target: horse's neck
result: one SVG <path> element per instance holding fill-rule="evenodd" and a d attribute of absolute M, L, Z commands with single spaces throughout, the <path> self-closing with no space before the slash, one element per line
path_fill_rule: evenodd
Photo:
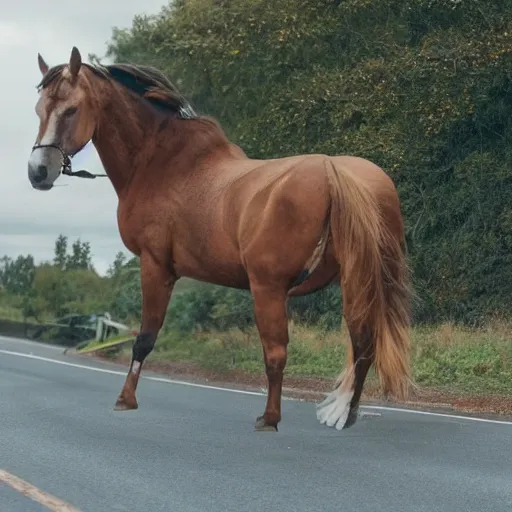
<path fill-rule="evenodd" d="M 156 124 L 153 120 L 149 111 L 143 106 L 134 101 L 129 105 L 122 98 L 112 95 L 111 101 L 108 102 L 108 107 L 103 110 L 93 141 L 104 168 L 119 197 L 126 190 L 137 167 L 144 164 L 143 159 L 147 152 L 147 142 L 156 128 Z"/>
<path fill-rule="evenodd" d="M 112 97 L 102 115 L 93 141 L 106 172 L 114 185 L 118 196 L 122 196 L 138 169 L 143 169 L 153 157 L 155 151 L 165 151 L 167 168 L 176 169 L 173 178 L 177 188 L 184 174 L 179 170 L 185 170 L 187 174 L 186 181 L 195 168 L 198 172 L 202 168 L 196 165 L 199 159 L 203 159 L 215 152 L 220 155 L 242 158 L 246 158 L 242 150 L 232 146 L 220 128 L 212 120 L 190 121 L 173 120 L 165 116 L 161 116 L 142 102 L 118 95 L 112 93 Z M 181 163 L 174 168 L 173 159 L 179 155 Z M 162 149 L 162 139 L 165 139 L 165 149 Z M 188 159 L 191 165 L 182 163 Z"/>

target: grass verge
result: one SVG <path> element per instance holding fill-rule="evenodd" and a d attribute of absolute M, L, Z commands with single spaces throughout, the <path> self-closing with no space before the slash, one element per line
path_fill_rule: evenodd
<path fill-rule="evenodd" d="M 439 326 L 415 328 L 412 333 L 412 368 L 414 380 L 421 390 L 463 395 L 491 395 L 512 396 L 512 327 L 505 325 L 492 326 L 479 330 L 464 329 L 448 323 Z M 262 376 L 264 368 L 261 345 L 256 330 L 252 329 L 245 332 L 238 330 L 190 334 L 170 332 L 160 337 L 153 352 L 148 359 L 149 364 L 170 362 L 175 363 L 188 363 L 213 375 L 228 376 L 232 374 L 254 376 Z M 286 371 L 286 379 L 301 378 L 321 379 L 331 382 L 339 373 L 344 365 L 348 335 L 344 329 L 340 332 L 325 331 L 290 323 L 290 336 L 289 355 Z M 377 385 L 375 374 L 370 372 L 366 388 L 376 392 Z M 124 351 L 124 357 L 128 356 L 130 349 Z"/>

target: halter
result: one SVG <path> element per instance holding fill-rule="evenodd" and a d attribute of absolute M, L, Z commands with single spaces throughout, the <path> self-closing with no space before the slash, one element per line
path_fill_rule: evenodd
<path fill-rule="evenodd" d="M 97 177 L 107 177 L 107 174 L 94 174 L 87 171 L 86 170 L 72 171 L 72 167 L 71 158 L 82 149 L 85 145 L 81 147 L 75 152 L 69 155 L 59 146 L 55 144 L 37 144 L 32 147 L 32 152 L 36 149 L 44 148 L 48 148 L 48 147 L 56 149 L 60 152 L 62 156 L 61 173 L 68 176 L 75 177 L 94 179 Z"/>

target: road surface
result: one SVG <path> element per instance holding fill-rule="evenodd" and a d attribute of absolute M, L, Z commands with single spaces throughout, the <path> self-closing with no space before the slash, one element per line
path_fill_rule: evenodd
<path fill-rule="evenodd" d="M 82 512 L 146 511 L 151 512 L 315 512 L 345 511 L 364 512 L 512 512 L 512 422 L 491 422 L 428 414 L 422 415 L 402 411 L 380 410 L 381 416 L 360 419 L 353 428 L 340 432 L 317 423 L 313 404 L 288 400 L 283 402 L 283 420 L 278 433 L 252 431 L 254 418 L 263 410 L 265 398 L 261 396 L 178 384 L 144 378 L 139 382 L 139 411 L 113 412 L 114 402 L 124 380 L 125 368 L 61 354 L 63 350 L 34 343 L 0 338 L 0 471 L 22 479 L 38 491 L 60 499 Z M 0 508 L 2 512 L 29 512 L 64 508 L 44 508 L 0 479 Z"/>

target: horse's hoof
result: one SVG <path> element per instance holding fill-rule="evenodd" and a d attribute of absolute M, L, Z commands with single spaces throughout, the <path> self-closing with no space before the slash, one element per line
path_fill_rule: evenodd
<path fill-rule="evenodd" d="M 114 410 L 115 411 L 123 411 L 134 410 L 138 409 L 138 405 L 136 401 L 131 403 L 128 402 L 123 399 L 118 399 L 115 405 Z"/>
<path fill-rule="evenodd" d="M 343 427 L 343 429 L 347 429 L 351 427 L 357 422 L 359 414 L 359 407 L 355 407 L 350 409 L 347 419 Z"/>
<path fill-rule="evenodd" d="M 261 416 L 257 418 L 255 426 L 255 431 L 264 432 L 264 431 L 273 432 L 278 432 L 277 425 L 267 424 L 263 417 L 264 416 Z"/>

